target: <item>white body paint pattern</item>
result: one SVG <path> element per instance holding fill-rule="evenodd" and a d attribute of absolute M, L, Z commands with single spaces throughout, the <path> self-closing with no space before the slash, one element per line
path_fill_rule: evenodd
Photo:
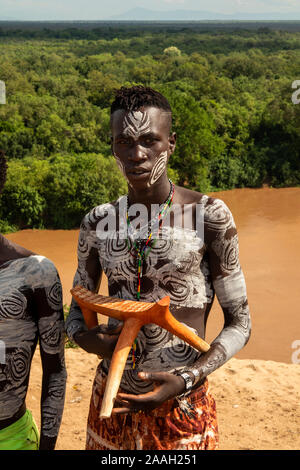
<path fill-rule="evenodd" d="M 66 374 L 64 362 L 64 327 L 62 303 L 62 290 L 58 274 L 52 262 L 42 256 L 30 256 L 30 257 L 13 260 L 3 264 L 0 268 L 0 339 L 5 343 L 6 351 L 6 359 L 5 364 L 0 364 L 0 421 L 14 417 L 26 399 L 31 361 L 38 341 L 40 346 L 44 375 L 48 374 L 48 385 L 45 389 L 41 406 L 42 434 L 48 437 L 56 437 L 59 430 L 63 409 L 66 378 Z"/>
<path fill-rule="evenodd" d="M 204 244 L 195 230 L 167 226 L 162 228 L 162 238 L 158 238 L 144 264 L 141 288 L 141 301 L 156 302 L 165 296 L 170 296 L 170 309 L 174 314 L 179 310 L 187 309 L 204 317 L 210 309 L 216 292 L 228 320 L 217 340 L 223 344 L 228 359 L 235 349 L 240 347 L 243 339 L 244 345 L 247 340 L 250 324 L 244 280 L 239 263 L 236 231 L 232 215 L 227 207 L 222 201 L 202 196 L 201 203 L 204 211 L 205 235 Z M 95 213 L 101 214 L 101 206 L 85 216 L 81 228 L 78 249 L 78 268 L 74 281 L 95 292 L 98 280 L 91 275 L 89 265 L 93 257 L 97 257 L 100 266 L 108 278 L 109 292 L 111 296 L 132 300 L 136 300 L 137 276 L 135 260 L 129 252 L 126 240 L 115 237 L 100 239 L 96 236 L 95 225 Z M 151 324 L 143 326 L 137 337 L 136 355 L 137 359 L 136 368 L 132 370 L 132 354 L 129 354 L 121 384 L 123 389 L 132 393 L 144 393 L 151 390 L 152 385 L 137 378 L 137 371 L 166 371 L 171 372 L 193 364 L 200 357 L 200 353 L 172 334 L 156 325 Z M 85 327 L 81 311 L 74 302 L 67 320 L 67 333 L 71 338 L 75 332 Z M 102 360 L 102 369 L 107 373 L 110 361 Z M 120 322 L 110 318 L 109 324 L 114 325 Z M 122 197 L 115 204 L 121 206 Z"/>
<path fill-rule="evenodd" d="M 150 178 L 149 177 L 148 187 L 152 186 L 162 175 L 166 169 L 166 167 L 168 159 L 168 155 L 167 151 L 165 151 L 160 154 L 155 163 L 151 171 Z"/>
<path fill-rule="evenodd" d="M 123 131 L 124 135 L 129 136 L 135 138 L 139 138 L 143 134 L 150 132 L 150 120 L 147 112 L 137 111 L 131 111 L 125 116 L 124 120 L 124 124 Z"/>

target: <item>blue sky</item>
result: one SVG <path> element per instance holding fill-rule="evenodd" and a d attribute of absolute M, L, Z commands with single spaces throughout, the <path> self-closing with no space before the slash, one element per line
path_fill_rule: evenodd
<path fill-rule="evenodd" d="M 151 0 L 150 4 L 148 0 L 56 0 L 0 0 L 0 19 L 39 20 L 95 20 L 108 19 L 110 16 L 119 14 L 138 6 L 154 10 L 166 10 L 179 9 L 211 11 L 221 13 L 230 14 L 235 12 L 254 13 L 274 12 L 279 13 L 290 13 L 293 20 L 295 14 L 300 15 L 300 0 L 210 0 L 208 3 L 207 0 Z"/>

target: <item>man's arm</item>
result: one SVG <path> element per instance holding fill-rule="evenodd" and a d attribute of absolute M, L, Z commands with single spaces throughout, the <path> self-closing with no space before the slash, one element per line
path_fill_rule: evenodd
<path fill-rule="evenodd" d="M 73 282 L 73 287 L 79 285 L 93 292 L 97 292 L 101 280 L 102 272 L 97 251 L 95 231 L 93 231 L 89 220 L 89 215 L 86 215 L 82 221 L 80 227 L 77 249 L 77 268 Z M 68 336 L 72 341 L 76 342 L 75 335 L 80 332 L 86 332 L 87 328 L 80 308 L 76 302 L 72 299 L 70 311 L 66 321 L 66 332 Z"/>
<path fill-rule="evenodd" d="M 102 270 L 99 258 L 98 244 L 101 241 L 97 238 L 96 229 L 96 222 L 91 223 L 89 214 L 83 218 L 80 229 L 77 252 L 78 264 L 72 287 L 79 285 L 93 292 L 98 292 L 99 287 L 102 275 Z M 111 358 L 117 339 L 116 333 L 119 333 L 120 328 L 115 331 L 109 332 L 105 325 L 100 325 L 90 330 L 87 329 L 81 310 L 77 303 L 73 299 L 71 305 L 70 312 L 66 321 L 66 332 L 69 338 L 76 343 L 87 352 L 96 354 L 104 358 Z"/>
<path fill-rule="evenodd" d="M 65 367 L 64 354 L 64 322 L 62 300 L 62 292 L 61 283 L 57 272 L 52 262 L 45 258 L 40 261 L 41 277 L 43 281 L 44 287 L 35 288 L 34 293 L 34 305 L 38 322 L 38 328 L 41 360 L 43 372 L 41 402 L 41 425 L 40 450 L 54 450 L 62 418 L 64 404 L 66 380 L 67 376 Z"/>
<path fill-rule="evenodd" d="M 240 264 L 238 238 L 236 227 L 231 212 L 223 201 L 215 199 L 209 201 L 206 208 L 205 221 L 205 243 L 209 258 L 209 266 L 215 292 L 224 314 L 224 325 L 222 331 L 212 343 L 209 351 L 201 356 L 191 369 L 195 369 L 199 372 L 194 384 L 202 380 L 216 369 L 220 367 L 244 347 L 250 338 L 251 322 L 244 277 Z"/>

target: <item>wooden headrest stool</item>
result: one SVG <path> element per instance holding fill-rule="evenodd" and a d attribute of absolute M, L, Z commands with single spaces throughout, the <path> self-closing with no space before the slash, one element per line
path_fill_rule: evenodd
<path fill-rule="evenodd" d="M 124 324 L 114 351 L 111 361 L 104 395 L 100 414 L 100 418 L 106 418 L 110 417 L 120 384 L 127 358 L 133 343 L 143 325 L 153 323 L 167 330 L 186 342 L 199 351 L 204 352 L 208 351 L 211 346 L 199 337 L 185 325 L 176 320 L 169 310 L 170 298 L 167 296 L 155 303 L 138 301 L 126 300 L 95 294 L 80 286 L 77 286 L 70 291 L 74 299 L 80 307 L 86 324 L 89 329 L 98 325 L 97 313 L 118 319 L 124 322 Z"/>

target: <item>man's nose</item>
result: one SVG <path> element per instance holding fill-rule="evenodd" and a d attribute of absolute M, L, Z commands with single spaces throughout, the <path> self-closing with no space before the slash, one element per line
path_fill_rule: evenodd
<path fill-rule="evenodd" d="M 129 160 L 136 161 L 143 161 L 147 159 L 147 156 L 145 152 L 145 148 L 142 146 L 138 144 L 134 144 L 131 149 L 130 153 Z"/>

